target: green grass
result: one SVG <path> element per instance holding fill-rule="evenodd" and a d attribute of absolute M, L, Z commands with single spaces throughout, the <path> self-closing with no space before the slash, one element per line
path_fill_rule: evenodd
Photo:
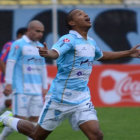
<path fill-rule="evenodd" d="M 104 135 L 104 140 L 140 140 L 140 108 L 138 107 L 134 107 L 132 108 L 128 107 L 125 108 L 96 108 L 97 112 L 98 112 L 98 116 L 100 123 L 101 130 L 103 131 Z M 83 134 L 81 131 L 73 131 L 70 126 L 68 121 L 67 120 L 63 122 L 61 126 L 60 126 L 49 136 L 47 140 L 87 140 L 87 139 Z M 22 135 L 15 132 L 9 136 L 7 140 L 26 140 L 26 137 Z"/>
<path fill-rule="evenodd" d="M 100 121 L 100 125 L 102 130 L 104 133 L 105 140 L 140 140 L 140 109 L 139 107 L 133 108 L 125 107 L 127 108 L 99 108 L 97 109 L 98 111 Z"/>

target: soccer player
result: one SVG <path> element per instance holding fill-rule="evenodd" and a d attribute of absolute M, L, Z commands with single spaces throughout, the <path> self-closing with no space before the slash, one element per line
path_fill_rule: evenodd
<path fill-rule="evenodd" d="M 11 46 L 14 41 L 14 40 L 10 41 L 9 41 L 4 45 L 0 54 L 0 67 L 1 71 L 0 76 L 0 85 L 1 91 L 0 95 L 1 93 L 0 104 L 0 112 L 7 107 L 11 106 L 11 96 L 4 96 L 3 92 L 5 83 L 5 68 L 8 56 Z M 21 38 L 27 31 L 27 28 L 21 27 L 23 28 L 19 28 L 16 33 L 16 40 Z"/>
<path fill-rule="evenodd" d="M 48 92 L 52 94 L 50 99 L 46 100 L 39 119 L 38 123 L 36 127 L 32 126 L 34 125 L 28 121 L 22 120 L 9 116 L 12 115 L 11 112 L 5 112 L 0 118 L 0 122 L 13 128 L 17 131 L 23 134 L 27 135 L 31 137 L 35 140 L 45 140 L 48 136 L 65 118 L 69 118 L 71 124 L 73 129 L 76 130 L 80 129 L 87 137 L 90 140 L 103 140 L 103 134 L 100 129 L 99 124 L 98 117 L 97 119 L 96 111 L 90 99 L 90 92 L 88 86 L 87 86 L 90 74 L 92 70 L 92 65 L 95 60 L 111 60 L 123 57 L 136 57 L 140 58 L 140 49 L 138 49 L 139 45 L 134 47 L 129 50 L 117 52 L 106 52 L 102 51 L 97 45 L 95 41 L 87 35 L 91 25 L 90 19 L 87 14 L 83 11 L 79 9 L 75 9 L 68 13 L 67 19 L 67 23 L 70 30 L 69 34 L 65 35 L 60 38 L 56 44 L 54 44 L 51 50 L 48 50 L 45 43 L 43 48 L 39 47 L 39 52 L 41 56 L 48 58 L 57 59 L 57 65 L 58 71 L 56 76 Z"/>
<path fill-rule="evenodd" d="M 11 47 L 8 58 L 6 68 L 6 76 L 5 78 L 6 84 L 4 92 L 7 95 L 11 94 L 13 90 L 12 109 L 13 113 L 15 117 L 29 120 L 35 124 L 36 124 L 39 115 L 43 106 L 43 95 L 46 94 L 47 90 L 47 75 L 45 59 L 39 55 L 38 49 L 37 46 L 43 47 L 43 45 L 38 41 L 42 38 L 44 31 L 44 26 L 41 22 L 37 20 L 34 20 L 29 23 L 27 30 L 27 33 L 20 39 L 14 42 Z"/>
<path fill-rule="evenodd" d="M 13 94 L 8 95 L 10 96 L 5 96 L 3 93 L 3 92 L 5 85 L 5 69 L 8 56 L 10 49 L 12 44 L 15 40 L 11 40 L 13 41 L 9 41 L 3 46 L 0 56 L 0 63 L 1 73 L 0 78 L 1 76 L 0 82 L 1 82 L 0 86 L 1 90 L 0 96 L 1 94 L 0 101 L 0 113 L 6 108 L 10 107 L 12 103 L 12 97 L 11 95 Z M 4 128 L 1 134 L 0 135 L 0 140 L 4 140 L 6 136 L 8 136 L 13 130 L 9 127 L 4 127 Z M 22 36 L 26 34 L 27 30 L 27 28 L 23 27 L 21 28 L 19 28 L 16 33 L 16 39 L 17 40 L 21 38 Z"/>

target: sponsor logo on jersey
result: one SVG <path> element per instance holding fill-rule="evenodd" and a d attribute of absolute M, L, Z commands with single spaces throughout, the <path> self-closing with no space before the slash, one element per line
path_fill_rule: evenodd
<path fill-rule="evenodd" d="M 15 46 L 16 51 L 19 47 L 20 46 Z"/>
<path fill-rule="evenodd" d="M 77 71 L 77 76 L 79 76 L 83 75 L 83 74 L 80 70 L 78 73 Z"/>
<path fill-rule="evenodd" d="M 41 68 L 33 68 L 29 66 L 27 68 L 28 71 L 35 71 L 33 70 L 41 71 Z"/>
<path fill-rule="evenodd" d="M 28 58 L 28 61 L 33 61 L 41 63 L 42 61 L 42 59 L 38 58 L 31 57 L 33 58 Z"/>
<path fill-rule="evenodd" d="M 66 97 L 67 96 L 71 96 L 73 94 L 69 92 L 65 92 Z"/>
<path fill-rule="evenodd" d="M 18 44 L 17 46 L 14 47 L 14 52 L 13 54 L 14 56 L 19 48 Z"/>
<path fill-rule="evenodd" d="M 93 62 L 91 60 L 90 62 L 88 58 L 87 60 L 83 61 L 81 61 L 80 65 L 85 64 L 86 64 L 87 62 L 88 66 L 92 66 L 93 64 Z"/>
<path fill-rule="evenodd" d="M 67 38 L 66 38 L 62 41 L 65 43 L 69 42 L 71 41 Z"/>

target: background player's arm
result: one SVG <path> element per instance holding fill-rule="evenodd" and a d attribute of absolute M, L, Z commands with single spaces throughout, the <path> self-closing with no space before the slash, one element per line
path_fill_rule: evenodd
<path fill-rule="evenodd" d="M 5 64 L 0 58 L 0 67 L 1 71 L 5 74 Z"/>
<path fill-rule="evenodd" d="M 131 57 L 140 58 L 140 49 L 137 48 L 140 46 L 140 44 L 135 46 L 129 50 L 122 51 L 116 52 L 105 52 L 104 50 L 103 54 L 103 58 L 102 56 L 99 60 L 112 60 L 125 57 Z"/>
<path fill-rule="evenodd" d="M 18 43 L 18 41 L 15 41 L 12 45 L 10 50 L 9 52 L 8 59 L 6 64 L 5 79 L 6 87 L 5 85 L 4 94 L 7 95 L 8 95 L 12 93 L 12 86 L 13 80 L 14 70 L 16 63 L 16 62 L 18 59 L 21 53 L 21 49 Z"/>
<path fill-rule="evenodd" d="M 15 61 L 12 61 L 8 60 L 6 66 L 6 70 L 5 79 L 6 85 L 4 90 L 4 94 L 7 96 L 12 93 L 12 81 L 13 73 L 15 65 Z"/>

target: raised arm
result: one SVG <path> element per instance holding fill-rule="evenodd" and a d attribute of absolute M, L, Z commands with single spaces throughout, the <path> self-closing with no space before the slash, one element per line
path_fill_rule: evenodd
<path fill-rule="evenodd" d="M 39 52 L 40 56 L 47 58 L 56 59 L 59 57 L 59 53 L 58 55 L 57 51 L 53 50 L 54 49 L 48 50 L 46 43 L 42 43 L 44 44 L 44 47 L 37 47 L 39 48 Z"/>
<path fill-rule="evenodd" d="M 135 46 L 129 50 L 114 52 L 108 52 L 104 51 L 103 53 L 103 57 L 99 60 L 112 60 L 125 57 L 129 57 L 140 58 L 140 49 L 137 48 L 140 47 L 140 44 Z"/>

